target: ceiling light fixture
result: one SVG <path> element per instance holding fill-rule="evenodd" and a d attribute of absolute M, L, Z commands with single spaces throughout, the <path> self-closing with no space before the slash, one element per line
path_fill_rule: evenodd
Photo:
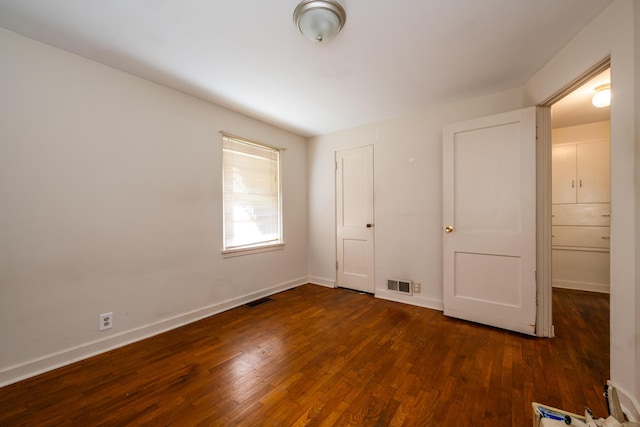
<path fill-rule="evenodd" d="M 610 84 L 604 84 L 595 88 L 596 93 L 592 96 L 592 103 L 594 107 L 601 108 L 607 107 L 610 105 L 611 97 L 611 93 Z"/>
<path fill-rule="evenodd" d="M 346 21 L 346 13 L 343 7 L 337 2 L 333 0 L 303 0 L 295 9 L 293 15 L 294 22 L 303 35 L 313 41 L 321 43 L 327 41 L 339 33 Z"/>

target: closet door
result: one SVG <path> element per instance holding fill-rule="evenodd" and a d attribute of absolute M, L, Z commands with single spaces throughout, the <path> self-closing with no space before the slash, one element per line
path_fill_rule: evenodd
<path fill-rule="evenodd" d="M 577 144 L 577 203 L 609 203 L 610 197 L 610 162 L 609 145 L 608 141 L 600 141 L 596 142 Z"/>
<path fill-rule="evenodd" d="M 576 173 L 577 169 L 576 162 L 576 146 L 574 145 L 552 147 L 552 204 L 559 204 L 576 203 Z"/>

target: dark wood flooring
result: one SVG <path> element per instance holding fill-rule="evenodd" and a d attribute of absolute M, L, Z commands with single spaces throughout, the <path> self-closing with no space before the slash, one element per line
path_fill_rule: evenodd
<path fill-rule="evenodd" d="M 609 304 L 607 295 L 562 290 L 554 291 L 555 339 L 534 338 L 444 317 L 441 312 L 395 303 L 348 291 L 306 285 L 272 296 L 273 300 L 253 308 L 240 307 L 201 321 L 0 389 L 0 426 L 99 426 L 103 425 L 248 426 L 332 426 L 531 426 L 531 401 L 536 401 L 580 413 L 589 405 L 597 416 L 607 415 L 602 389 L 609 376 Z"/>

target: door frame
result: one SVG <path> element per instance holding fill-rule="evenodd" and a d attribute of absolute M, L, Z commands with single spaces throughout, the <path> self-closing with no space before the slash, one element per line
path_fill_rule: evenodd
<path fill-rule="evenodd" d="M 538 105 L 537 122 L 536 173 L 536 202 L 536 216 L 537 272 L 536 276 L 538 297 L 536 324 L 536 335 L 542 337 L 551 337 L 555 335 L 554 331 L 552 305 L 551 257 L 552 253 L 551 234 L 551 117 L 550 110 L 552 105 L 607 69 L 611 67 L 611 58 L 608 56 Z"/>

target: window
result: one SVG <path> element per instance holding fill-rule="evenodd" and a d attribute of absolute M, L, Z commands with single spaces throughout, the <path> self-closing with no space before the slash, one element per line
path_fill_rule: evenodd
<path fill-rule="evenodd" d="M 232 252 L 260 248 L 273 248 L 277 245 L 282 245 L 280 170 L 280 150 L 228 135 L 224 133 L 222 137 L 223 181 L 223 223 L 224 235 L 223 252 Z"/>

